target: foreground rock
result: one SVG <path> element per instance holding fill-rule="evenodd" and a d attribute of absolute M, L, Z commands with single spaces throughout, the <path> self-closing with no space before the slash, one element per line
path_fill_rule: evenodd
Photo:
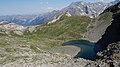
<path fill-rule="evenodd" d="M 29 55 L 25 54 L 27 55 L 26 58 L 18 59 L 16 61 L 8 63 L 1 65 L 1 67 L 119 67 L 120 65 L 120 48 L 119 44 L 120 45 L 119 43 L 117 43 L 109 45 L 108 50 L 102 51 L 104 52 L 99 53 L 99 57 L 100 56 L 98 60 L 94 61 L 92 61 L 80 58 L 78 59 L 73 58 L 69 55 L 65 54 L 53 53 L 47 52 L 39 49 L 39 53 L 37 53 L 31 52 L 27 54 Z"/>

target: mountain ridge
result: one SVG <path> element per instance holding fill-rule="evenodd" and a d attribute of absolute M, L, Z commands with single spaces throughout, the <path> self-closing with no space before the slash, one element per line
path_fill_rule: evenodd
<path fill-rule="evenodd" d="M 115 4 L 116 3 L 120 1 L 120 0 L 115 0 L 115 1 L 108 3 L 99 2 L 91 3 L 89 2 L 87 3 L 83 1 L 75 2 L 72 3 L 68 6 L 60 10 L 55 11 L 55 10 L 51 12 L 46 13 L 41 15 L 34 16 L 33 18 L 24 19 L 12 18 L 8 19 L 8 22 L 11 22 L 16 23 L 20 25 L 27 26 L 32 26 L 37 25 L 51 21 L 57 18 L 54 18 L 66 12 L 69 12 L 70 15 L 75 16 L 88 16 L 92 18 L 97 17 L 101 12 L 102 14 L 102 11 L 106 9 L 108 7 Z M 7 21 L 7 19 L 0 19 L 0 23 L 2 20 Z"/>
<path fill-rule="evenodd" d="M 92 18 L 96 17 L 106 9 L 106 8 L 119 2 L 120 0 L 115 0 L 115 1 L 108 3 L 99 2 L 91 3 L 89 2 L 87 3 L 83 1 L 73 2 L 68 6 L 60 10 L 56 11 L 55 10 L 51 12 L 47 13 L 37 17 L 38 18 L 33 21 L 38 22 L 36 21 L 40 18 L 38 17 L 43 17 L 44 18 L 44 22 L 40 22 L 42 23 L 51 21 L 57 18 L 54 18 L 58 16 L 59 16 L 64 13 L 69 12 L 70 15 L 73 16 L 88 16 Z"/>

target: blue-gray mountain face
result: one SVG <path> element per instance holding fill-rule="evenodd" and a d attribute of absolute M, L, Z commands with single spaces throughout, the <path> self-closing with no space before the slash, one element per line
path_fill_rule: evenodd
<path fill-rule="evenodd" d="M 27 26 L 32 26 L 41 24 L 47 22 L 51 21 L 55 19 L 60 15 L 63 13 L 67 12 L 68 13 L 72 16 L 77 16 L 75 15 L 82 16 L 80 15 L 84 16 L 88 16 L 92 18 L 97 16 L 108 7 L 114 4 L 115 4 L 120 1 L 120 0 L 115 0 L 114 2 L 106 3 L 101 2 L 91 3 L 90 2 L 88 3 L 82 1 L 78 2 L 75 2 L 71 3 L 68 7 L 61 9 L 63 10 L 54 11 L 40 15 L 36 16 L 37 15 L 23 16 L 18 15 L 16 16 L 0 16 L 0 22 L 3 21 L 12 22 L 20 25 Z"/>
<path fill-rule="evenodd" d="M 21 25 L 26 26 L 30 25 L 30 22 L 37 16 L 35 15 L 10 15 L 8 16 L 0 16 L 0 22 L 4 21 L 11 22 Z"/>

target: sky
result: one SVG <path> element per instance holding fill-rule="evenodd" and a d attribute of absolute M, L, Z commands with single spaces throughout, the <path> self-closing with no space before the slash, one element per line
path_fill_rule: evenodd
<path fill-rule="evenodd" d="M 48 12 L 55 10 L 59 10 L 69 5 L 70 3 L 79 1 L 92 2 L 98 2 L 99 1 L 106 2 L 115 1 L 113 0 L 0 0 L 0 16 L 3 15 L 16 15 L 20 14 L 18 15 L 31 14 L 40 14 Z"/>

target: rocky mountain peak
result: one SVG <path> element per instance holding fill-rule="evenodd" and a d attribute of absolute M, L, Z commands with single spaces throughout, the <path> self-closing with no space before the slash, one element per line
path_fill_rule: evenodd
<path fill-rule="evenodd" d="M 115 0 L 115 2 L 119 2 L 120 0 Z"/>
<path fill-rule="evenodd" d="M 119 2 L 120 0 L 116 0 L 114 1 L 109 3 L 97 2 L 93 3 L 81 1 L 75 2 L 73 2 L 68 6 L 60 10 L 55 10 L 51 12 L 43 14 L 38 16 L 35 16 L 31 17 L 30 15 L 30 18 L 26 18 L 25 16 L 24 20 L 22 17 L 22 19 L 18 19 L 19 17 L 18 15 L 18 18 L 15 18 L 11 16 L 9 17 L 0 17 L 0 21 L 4 20 L 5 21 L 16 23 L 24 26 L 32 26 L 41 24 L 47 22 L 54 20 L 55 18 L 59 16 L 63 13 L 68 12 L 69 15 L 74 16 L 87 16 L 92 17 L 90 18 L 96 17 L 106 9 L 106 8 Z M 30 23 L 27 23 L 28 22 Z"/>
<path fill-rule="evenodd" d="M 78 1 L 80 2 L 73 2 L 68 6 L 74 6 L 79 5 L 77 6 L 82 5 L 86 4 L 86 2 L 82 1 Z"/>
<path fill-rule="evenodd" d="M 68 11 L 70 14 L 75 15 L 82 16 L 80 15 L 89 16 L 92 17 L 90 16 L 95 16 L 95 17 L 99 15 L 104 9 L 105 11 L 105 9 L 107 6 L 107 4 L 102 2 L 90 3 L 89 1 L 88 3 L 83 1 L 78 1 L 80 2 L 74 2 L 72 3 L 67 7 L 62 10 L 62 11 L 66 12 L 64 11 Z"/>

